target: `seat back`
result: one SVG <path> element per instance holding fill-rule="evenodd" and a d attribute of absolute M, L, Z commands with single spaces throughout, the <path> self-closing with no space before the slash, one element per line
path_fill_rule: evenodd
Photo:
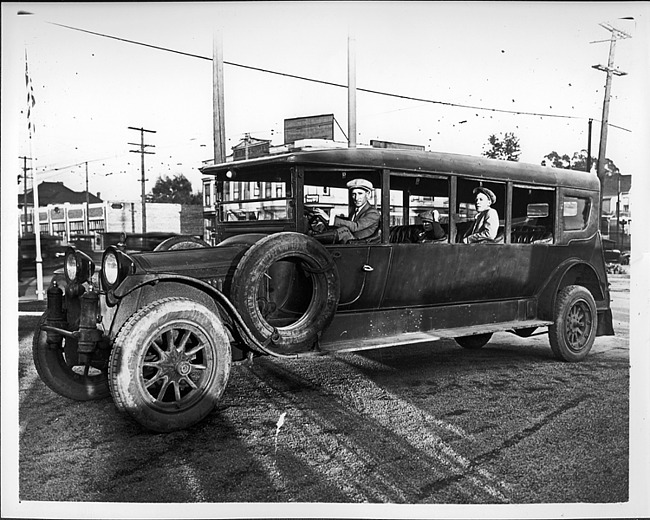
<path fill-rule="evenodd" d="M 418 240 L 418 234 L 424 230 L 422 225 L 399 225 L 390 227 L 389 243 L 416 243 Z"/>

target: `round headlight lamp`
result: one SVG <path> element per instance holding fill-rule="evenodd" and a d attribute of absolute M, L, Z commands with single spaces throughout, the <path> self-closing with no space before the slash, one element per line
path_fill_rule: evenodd
<path fill-rule="evenodd" d="M 102 262 L 101 278 L 103 287 L 107 290 L 112 290 L 117 286 L 130 274 L 134 272 L 134 264 L 132 259 L 124 252 L 114 246 L 109 246 L 105 251 L 103 255 Z"/>
<path fill-rule="evenodd" d="M 109 252 L 104 256 L 102 269 L 104 278 L 108 285 L 113 286 L 116 284 L 118 278 L 119 272 L 119 265 L 117 257 L 114 252 Z"/>
<path fill-rule="evenodd" d="M 81 284 L 91 279 L 95 269 L 94 263 L 88 255 L 71 247 L 66 250 L 64 261 L 64 272 L 66 279 L 69 284 L 76 283 Z"/>

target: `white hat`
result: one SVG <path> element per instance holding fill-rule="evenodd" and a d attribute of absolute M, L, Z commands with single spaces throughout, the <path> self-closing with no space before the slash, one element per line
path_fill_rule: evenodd
<path fill-rule="evenodd" d="M 347 183 L 347 187 L 349 190 L 356 189 L 362 189 L 370 192 L 374 189 L 373 184 L 369 181 L 365 179 L 358 178 L 352 180 Z"/>

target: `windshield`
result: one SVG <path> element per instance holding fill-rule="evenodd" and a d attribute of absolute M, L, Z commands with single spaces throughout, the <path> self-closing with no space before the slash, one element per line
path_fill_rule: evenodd
<path fill-rule="evenodd" d="M 274 172 L 262 171 L 250 173 L 245 173 L 234 171 L 232 175 L 232 180 L 226 180 L 217 183 L 217 201 L 219 221 L 225 222 L 271 220 L 285 220 L 290 218 L 291 185 L 289 181 L 289 172 Z"/>

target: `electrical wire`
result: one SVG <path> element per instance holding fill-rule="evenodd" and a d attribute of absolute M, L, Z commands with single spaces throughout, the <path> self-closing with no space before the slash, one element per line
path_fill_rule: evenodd
<path fill-rule="evenodd" d="M 511 110 L 477 106 L 429 99 L 399 94 L 373 89 L 369 89 L 357 87 L 357 91 L 378 95 L 431 104 L 461 108 L 519 115 L 583 120 L 587 117 L 516 110 Z M 211 57 L 195 54 L 124 38 L 53 22 L 45 22 L 47 23 L 72 30 L 133 44 L 195 58 L 212 61 Z M 341 88 L 348 88 L 347 85 L 314 78 L 247 65 L 232 62 L 224 61 L 225 65 L 246 69 L 269 74 Z M 630 130 L 608 123 L 613 127 L 630 132 Z M 601 121 L 591 118 L 595 121 Z"/>
<path fill-rule="evenodd" d="M 378 95 L 423 103 L 470 109 L 530 116 L 585 120 L 585 117 L 514 110 L 501 109 L 441 101 L 399 94 L 373 89 L 369 89 L 357 87 L 357 91 Z M 214 60 L 210 57 L 156 45 L 71 26 L 54 22 L 46 22 L 46 23 L 67 29 L 154 49 L 209 61 Z M 226 65 L 264 73 L 341 88 L 348 88 L 347 85 L 309 77 L 258 67 L 233 62 L 223 61 Z M 89 163 L 121 157 L 116 155 L 111 157 L 89 160 L 66 166 L 41 170 L 39 175 L 52 174 L 41 178 L 45 180 L 62 173 L 66 170 Z M 609 126 L 631 133 L 631 130 L 609 123 Z M 345 136 L 345 133 L 339 122 L 335 119 L 336 124 Z M 594 121 L 602 122 L 598 119 L 590 118 Z"/>

